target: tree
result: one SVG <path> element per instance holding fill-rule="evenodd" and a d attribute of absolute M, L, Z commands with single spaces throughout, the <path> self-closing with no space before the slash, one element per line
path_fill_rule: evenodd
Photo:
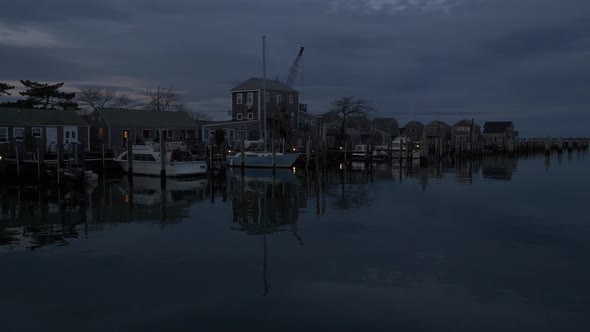
<path fill-rule="evenodd" d="M 13 87 L 15 86 L 9 85 L 9 84 L 0 82 L 0 96 L 5 95 L 10 95 L 12 94 L 7 91 L 15 88 Z"/>
<path fill-rule="evenodd" d="M 147 104 L 148 108 L 163 111 L 187 111 L 188 109 L 187 103 L 183 100 L 182 96 L 175 90 L 173 88 L 163 89 L 158 88 L 156 91 L 149 89 L 144 94 L 147 99 Z"/>
<path fill-rule="evenodd" d="M 103 108 L 107 107 L 114 108 L 129 108 L 134 102 L 126 93 L 118 93 L 110 89 L 92 88 L 82 88 L 77 99 L 79 103 L 91 110 L 92 110 L 98 107 Z"/>
<path fill-rule="evenodd" d="M 189 115 L 193 120 L 198 121 L 211 121 L 211 115 L 196 111 L 188 111 Z"/>
<path fill-rule="evenodd" d="M 344 97 L 337 100 L 333 102 L 333 109 L 326 115 L 334 115 L 338 116 L 341 120 L 341 140 L 343 140 L 346 134 L 346 123 L 350 117 L 367 117 L 375 110 L 368 101 L 359 98 L 349 97 Z"/>
<path fill-rule="evenodd" d="M 40 83 L 28 80 L 22 80 L 20 81 L 27 90 L 23 92 L 19 92 L 19 94 L 27 98 L 24 100 L 19 100 L 18 103 L 24 107 L 29 108 L 50 109 L 79 110 L 79 105 L 74 101 L 75 93 L 70 93 L 59 91 L 63 86 L 63 82 L 55 84 Z"/>

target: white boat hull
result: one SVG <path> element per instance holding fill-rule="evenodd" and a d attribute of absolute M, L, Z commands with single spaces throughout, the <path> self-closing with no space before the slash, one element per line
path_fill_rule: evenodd
<path fill-rule="evenodd" d="M 271 154 L 263 154 L 259 155 L 250 155 L 244 157 L 244 167 L 272 168 L 272 164 L 273 158 Z M 276 155 L 274 159 L 275 163 L 275 167 L 280 168 L 289 168 L 293 167 L 293 166 L 300 155 L 299 153 L 290 153 L 284 154 Z M 229 167 L 241 167 L 241 162 L 242 160 L 239 154 L 232 156 L 226 157 L 226 165 Z"/>
<path fill-rule="evenodd" d="M 191 162 L 182 162 L 166 163 L 166 175 L 169 177 L 195 176 L 207 174 L 207 166 L 205 161 L 193 161 Z M 161 166 L 159 162 L 141 161 L 133 161 L 133 174 L 153 176 L 161 176 Z M 127 173 L 128 167 L 127 160 L 117 160 L 122 169 Z"/>

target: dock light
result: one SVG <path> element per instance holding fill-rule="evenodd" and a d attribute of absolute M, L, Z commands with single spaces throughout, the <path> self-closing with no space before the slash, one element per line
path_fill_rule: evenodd
<path fill-rule="evenodd" d="M 0 156 L 0 162 L 2 160 L 2 156 Z"/>
<path fill-rule="evenodd" d="M 296 174 L 296 167 L 292 167 L 292 170 L 293 174 Z"/>
<path fill-rule="evenodd" d="M 343 150 L 343 147 L 341 146 L 338 148 L 341 150 Z"/>
<path fill-rule="evenodd" d="M 228 149 L 228 153 L 231 153 L 232 152 L 231 148 L 229 151 Z"/>
<path fill-rule="evenodd" d="M 291 150 L 296 151 L 297 149 L 295 147 Z"/>
<path fill-rule="evenodd" d="M 343 169 L 343 165 L 341 162 L 339 165 L 339 169 L 342 170 Z"/>

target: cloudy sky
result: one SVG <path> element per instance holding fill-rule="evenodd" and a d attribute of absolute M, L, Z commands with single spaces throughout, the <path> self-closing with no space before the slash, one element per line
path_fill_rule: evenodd
<path fill-rule="evenodd" d="M 371 100 L 377 111 L 374 116 L 395 116 L 403 124 L 411 118 L 425 122 L 438 118 L 451 124 L 462 118 L 474 118 L 480 123 L 491 120 L 513 120 L 523 136 L 590 135 L 590 0 L 293 0 L 289 1 L 275 0 L 5 0 L 0 11 L 0 82 L 16 82 L 20 79 L 44 81 L 65 81 L 68 89 L 75 90 L 83 86 L 98 86 L 136 93 L 158 85 L 182 91 L 194 110 L 209 113 L 216 119 L 228 118 L 231 88 L 249 77 L 262 75 L 261 36 L 267 35 L 267 77 L 283 79 L 300 46 L 305 46 L 304 60 L 294 87 L 302 92 L 311 112 L 323 114 L 338 97 L 353 95 Z"/>

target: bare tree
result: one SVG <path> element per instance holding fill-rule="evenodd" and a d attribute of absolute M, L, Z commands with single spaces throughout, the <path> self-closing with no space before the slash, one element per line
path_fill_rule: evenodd
<path fill-rule="evenodd" d="M 346 123 L 350 117 L 367 117 L 375 110 L 368 101 L 359 98 L 349 97 L 344 97 L 337 100 L 333 102 L 333 109 L 326 114 L 330 115 L 330 114 L 338 116 L 341 120 L 341 139 L 344 139 L 346 132 Z"/>
<path fill-rule="evenodd" d="M 151 89 L 146 90 L 145 95 L 147 99 L 147 108 L 163 111 L 188 111 L 188 106 L 186 102 L 178 92 L 173 88 L 165 88 L 161 89 L 159 88 L 155 91 Z"/>
<path fill-rule="evenodd" d="M 197 121 L 211 121 L 211 116 L 208 114 L 196 111 L 189 111 L 189 116 L 190 114 L 191 118 Z"/>
<path fill-rule="evenodd" d="M 91 88 L 82 88 L 78 95 L 77 99 L 80 104 L 91 110 L 92 110 L 98 107 L 103 108 L 107 107 L 114 108 L 130 108 L 135 102 L 125 93 L 118 93 L 111 89 Z"/>

